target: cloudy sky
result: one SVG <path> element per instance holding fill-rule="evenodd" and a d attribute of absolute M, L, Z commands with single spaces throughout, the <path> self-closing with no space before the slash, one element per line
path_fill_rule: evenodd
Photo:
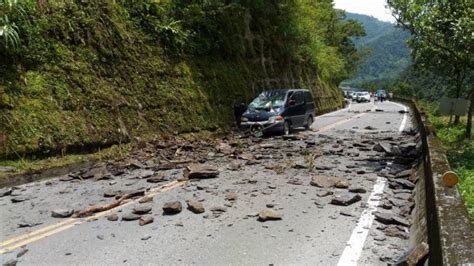
<path fill-rule="evenodd" d="M 386 0 L 334 0 L 335 6 L 336 8 L 345 10 L 349 12 L 354 13 L 369 15 L 377 18 L 384 21 L 395 22 L 390 12 L 386 7 Z"/>

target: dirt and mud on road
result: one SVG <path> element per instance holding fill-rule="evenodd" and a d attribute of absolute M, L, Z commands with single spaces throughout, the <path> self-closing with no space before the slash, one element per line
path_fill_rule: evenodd
<path fill-rule="evenodd" d="M 411 214 L 414 207 L 414 189 L 417 181 L 411 170 L 418 162 L 421 144 L 406 107 L 390 102 L 379 103 L 355 104 L 346 109 L 318 117 L 311 131 L 297 131 L 291 136 L 278 136 L 260 139 L 231 137 L 213 141 L 149 143 L 127 160 L 102 163 L 92 168 L 42 181 L 11 188 L 0 190 L 1 234 L 0 253 L 2 263 L 16 263 L 20 265 L 59 264 L 204 264 L 320 264 L 328 265 L 379 264 L 394 262 L 409 249 Z"/>

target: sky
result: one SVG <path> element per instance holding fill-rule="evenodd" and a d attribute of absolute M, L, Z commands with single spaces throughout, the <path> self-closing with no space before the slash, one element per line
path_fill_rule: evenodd
<path fill-rule="evenodd" d="M 378 18 L 379 20 L 393 22 L 395 21 L 390 12 L 386 7 L 386 0 L 334 0 L 335 6 L 336 8 L 345 10 L 348 12 L 369 15 Z"/>

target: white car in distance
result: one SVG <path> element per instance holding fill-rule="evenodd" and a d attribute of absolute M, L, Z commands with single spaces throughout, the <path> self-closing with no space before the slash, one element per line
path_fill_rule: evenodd
<path fill-rule="evenodd" d="M 356 99 L 355 99 L 358 103 L 365 102 L 370 102 L 371 98 L 371 96 L 369 92 L 365 91 L 361 92 L 358 92 L 356 96 Z"/>

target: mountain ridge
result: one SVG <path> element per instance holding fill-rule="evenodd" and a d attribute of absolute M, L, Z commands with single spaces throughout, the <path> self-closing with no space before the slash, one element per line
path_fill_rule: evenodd
<path fill-rule="evenodd" d="M 394 80 L 395 80 L 402 71 L 411 64 L 411 60 L 410 51 L 406 44 L 406 40 L 409 38 L 410 34 L 396 27 L 396 25 L 389 22 L 381 21 L 371 16 L 364 15 L 353 13 L 346 13 L 346 19 L 356 20 L 362 24 L 366 30 L 366 36 L 361 38 L 354 39 L 354 42 L 360 51 L 366 51 L 366 59 L 360 63 L 357 73 L 350 79 L 343 82 L 344 85 L 359 86 L 366 86 L 371 83 L 375 84 L 379 87 L 386 87 Z"/>

